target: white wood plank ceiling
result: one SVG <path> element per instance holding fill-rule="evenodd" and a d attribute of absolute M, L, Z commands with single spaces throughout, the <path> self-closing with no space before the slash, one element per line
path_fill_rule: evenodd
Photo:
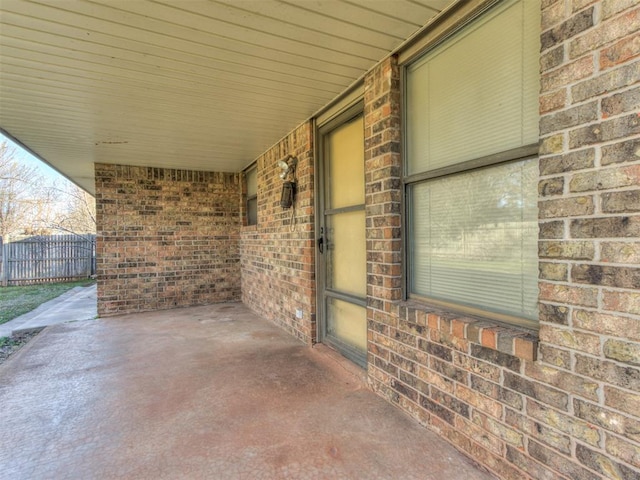
<path fill-rule="evenodd" d="M 93 162 L 237 172 L 300 123 L 324 106 L 453 1 L 449 0 L 0 0 L 0 128 L 88 191 L 94 192 Z"/>

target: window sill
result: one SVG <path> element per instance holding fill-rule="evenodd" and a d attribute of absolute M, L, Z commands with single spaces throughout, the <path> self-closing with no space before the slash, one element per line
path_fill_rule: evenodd
<path fill-rule="evenodd" d="M 405 309 L 416 312 L 416 319 L 430 329 L 439 331 L 484 347 L 498 351 L 505 354 L 529 361 L 535 361 L 537 357 L 538 337 L 534 331 L 520 327 L 502 324 L 493 320 L 454 313 L 435 306 L 413 300 L 399 302 L 400 309 Z M 423 317 L 422 321 L 418 320 Z"/>

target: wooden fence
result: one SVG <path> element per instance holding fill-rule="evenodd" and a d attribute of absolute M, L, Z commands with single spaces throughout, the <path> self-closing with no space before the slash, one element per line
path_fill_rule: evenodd
<path fill-rule="evenodd" d="M 0 282 L 2 286 L 23 285 L 69 281 L 90 277 L 95 274 L 95 235 L 54 235 L 50 236 L 35 236 L 3 244 L 0 239 L 0 252 L 1 256 L 0 267 Z"/>

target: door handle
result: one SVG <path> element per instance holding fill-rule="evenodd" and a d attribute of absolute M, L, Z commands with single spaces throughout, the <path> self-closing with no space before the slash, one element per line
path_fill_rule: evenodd
<path fill-rule="evenodd" d="M 324 244 L 324 240 L 322 236 L 320 237 L 319 237 L 317 241 L 318 243 L 318 248 L 321 254 L 323 254 Z"/>

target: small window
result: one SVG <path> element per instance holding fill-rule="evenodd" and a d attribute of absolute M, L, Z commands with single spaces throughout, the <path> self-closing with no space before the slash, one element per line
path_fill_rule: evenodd
<path fill-rule="evenodd" d="M 258 208 L 257 195 L 257 168 L 255 165 L 246 171 L 245 170 L 246 193 L 246 221 L 247 225 L 257 225 L 257 212 Z"/>
<path fill-rule="evenodd" d="M 537 225 L 539 46 L 539 2 L 532 0 L 510 0 L 492 9 L 406 68 L 405 197 L 406 201 L 408 296 L 428 300 L 511 323 L 536 326 L 538 300 Z"/>

